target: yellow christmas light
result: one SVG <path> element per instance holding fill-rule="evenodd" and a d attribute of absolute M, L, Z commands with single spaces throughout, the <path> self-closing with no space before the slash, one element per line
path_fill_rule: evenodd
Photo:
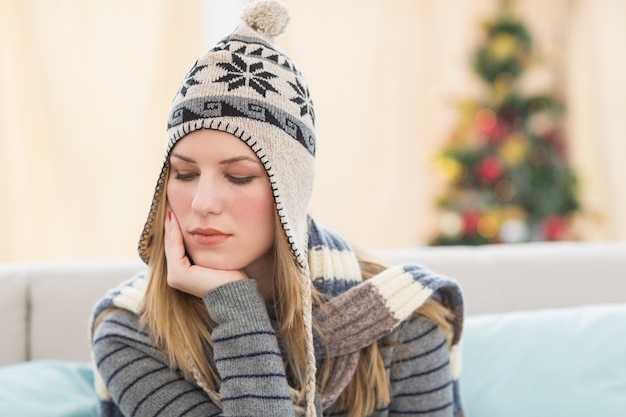
<path fill-rule="evenodd" d="M 526 221 L 527 216 L 527 212 L 523 207 L 516 205 L 508 205 L 502 208 L 502 219 L 515 219 L 523 221 Z"/>
<path fill-rule="evenodd" d="M 489 47 L 492 57 L 497 61 L 504 61 L 508 59 L 513 56 L 516 52 L 518 47 L 518 43 L 517 39 L 513 36 L 509 34 L 505 33 L 500 33 L 493 38 Z"/>
<path fill-rule="evenodd" d="M 510 73 L 506 72 L 502 72 L 497 75 L 494 81 L 493 96 L 496 105 L 500 106 L 502 103 L 510 93 L 514 86 L 515 82 L 515 77 Z"/>
<path fill-rule="evenodd" d="M 491 238 L 495 236 L 498 232 L 499 228 L 499 222 L 495 217 L 488 215 L 482 217 L 479 221 L 477 225 L 477 230 L 480 235 L 486 238 Z"/>
<path fill-rule="evenodd" d="M 525 161 L 528 150 L 528 142 L 523 134 L 516 133 L 518 134 L 513 134 L 504 139 L 499 148 L 499 151 L 505 164 L 510 167 L 518 166 Z"/>
<path fill-rule="evenodd" d="M 447 181 L 451 182 L 455 182 L 459 180 L 464 176 L 465 170 L 464 165 L 459 162 L 451 157 L 443 156 L 438 156 L 435 161 L 435 163 L 439 170 Z"/>

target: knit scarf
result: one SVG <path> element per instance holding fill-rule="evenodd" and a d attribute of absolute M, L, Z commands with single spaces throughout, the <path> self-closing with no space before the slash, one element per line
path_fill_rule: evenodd
<path fill-rule="evenodd" d="M 313 313 L 321 327 L 330 355 L 333 359 L 333 371 L 321 399 L 323 410 L 332 405 L 351 379 L 358 363 L 359 351 L 387 335 L 411 315 L 431 297 L 453 312 L 452 331 L 448 338 L 450 351 L 450 360 L 455 388 L 458 392 L 459 362 L 459 345 L 463 322 L 463 302 L 461 290 L 455 281 L 415 264 L 395 265 L 364 282 L 356 254 L 346 242 L 335 232 L 320 225 L 310 218 L 309 223 L 308 256 L 311 279 L 317 290 L 331 298 L 332 310 L 342 314 L 329 314 L 322 309 Z M 96 319 L 104 310 L 111 307 L 125 309 L 138 315 L 147 286 L 146 273 L 141 273 L 109 292 L 94 309 L 92 320 Z M 105 385 L 94 366 L 96 390 L 101 401 L 112 401 Z M 196 378 L 196 383 L 205 390 L 213 402 L 219 406 L 219 395 Z M 313 340 L 318 361 L 323 358 L 324 352 L 319 335 L 314 335 Z M 334 337 L 334 329 L 346 328 L 349 323 L 351 338 Z M 360 285 L 357 300 L 345 291 Z M 455 391 L 455 401 L 459 401 Z"/>
<path fill-rule="evenodd" d="M 458 388 L 458 379 L 460 375 L 460 344 L 464 315 L 462 292 L 456 281 L 435 273 L 420 265 L 414 264 L 395 265 L 364 281 L 356 254 L 341 236 L 310 219 L 308 256 L 313 284 L 318 291 L 333 298 L 331 311 L 313 312 L 325 336 L 330 355 L 334 360 L 333 371 L 322 396 L 322 405 L 324 409 L 333 404 L 350 380 L 358 363 L 359 351 L 387 335 L 408 318 L 429 299 L 434 299 L 452 312 L 451 326 L 452 330 L 448 337 L 452 374 L 455 391 L 455 409 L 461 409 Z M 313 337 L 318 355 L 324 352 L 319 338 Z M 336 329 L 349 329 L 349 337 L 337 334 Z M 358 286 L 358 295 L 345 292 Z"/>

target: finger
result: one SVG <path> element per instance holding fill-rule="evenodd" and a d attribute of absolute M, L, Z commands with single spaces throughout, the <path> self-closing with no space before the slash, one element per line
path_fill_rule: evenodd
<path fill-rule="evenodd" d="M 165 234 L 164 238 L 165 248 L 165 256 L 172 262 L 180 262 L 185 256 L 184 244 L 182 234 L 179 224 L 176 217 L 170 209 L 168 212 L 168 217 L 165 222 Z"/>

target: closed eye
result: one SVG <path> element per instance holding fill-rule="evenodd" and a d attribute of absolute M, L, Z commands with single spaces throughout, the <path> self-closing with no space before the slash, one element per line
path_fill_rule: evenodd
<path fill-rule="evenodd" d="M 185 173 L 176 171 L 175 176 L 175 177 L 177 180 L 186 181 L 190 181 L 195 178 L 198 174 L 193 172 L 189 173 Z"/>
<path fill-rule="evenodd" d="M 239 177 L 230 175 L 226 175 L 227 179 L 232 183 L 238 185 L 242 185 L 250 183 L 255 177 L 253 176 Z"/>

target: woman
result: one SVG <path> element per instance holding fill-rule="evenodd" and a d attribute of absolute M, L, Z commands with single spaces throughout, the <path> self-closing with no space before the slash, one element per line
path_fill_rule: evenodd
<path fill-rule="evenodd" d="M 247 7 L 243 24 L 194 63 L 172 104 L 168 126 L 166 156 L 139 246 L 140 256 L 150 268 L 107 294 L 94 310 L 92 345 L 102 415 L 173 416 L 364 416 L 411 415 L 444 416 L 462 415 L 454 364 L 463 319 L 461 292 L 454 282 L 411 264 L 386 269 L 359 256 L 335 233 L 317 224 L 306 212 L 312 188 L 315 141 L 313 108 L 306 82 L 289 57 L 275 47 L 271 40 L 283 31 L 288 21 L 287 9 L 279 2 L 261 1 Z"/>

